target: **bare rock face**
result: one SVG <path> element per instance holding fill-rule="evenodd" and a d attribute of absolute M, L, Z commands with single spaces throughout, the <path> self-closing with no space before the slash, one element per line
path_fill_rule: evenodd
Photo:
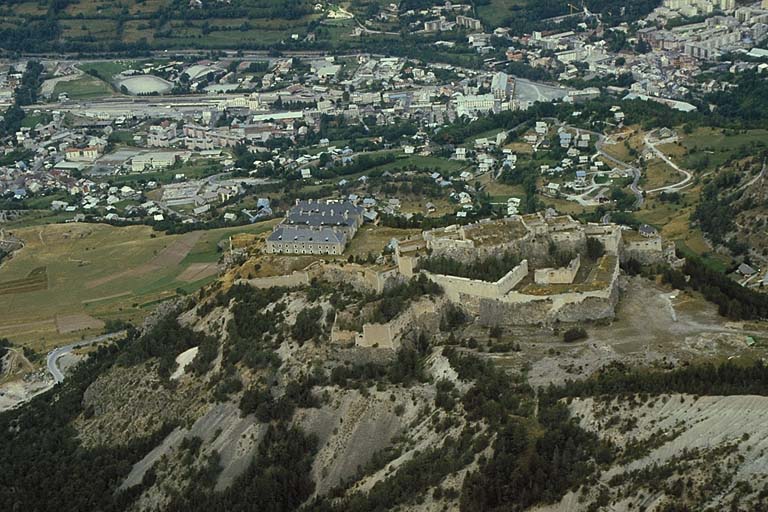
<path fill-rule="evenodd" d="M 369 463 L 374 453 L 391 445 L 394 438 L 404 432 L 406 425 L 417 416 L 420 406 L 427 402 L 434 393 L 424 388 L 415 388 L 407 391 L 402 389 L 381 392 L 373 391 L 366 396 L 356 390 L 335 390 L 331 402 L 318 409 L 305 409 L 298 412 L 295 421 L 308 433 L 316 434 L 319 441 L 319 450 L 313 466 L 313 478 L 316 483 L 316 494 L 325 494 L 334 487 L 357 474 L 358 470 Z"/>
<path fill-rule="evenodd" d="M 725 510 L 736 496 L 741 506 L 737 510 L 754 510 L 752 501 L 768 482 L 765 469 L 768 465 L 768 431 L 762 427 L 768 417 L 768 396 L 716 396 L 698 397 L 673 393 L 644 399 L 637 397 L 627 400 L 574 399 L 570 406 L 571 411 L 583 427 L 624 448 L 624 455 L 602 473 L 596 485 L 568 493 L 558 504 L 536 508 L 541 512 L 558 512 L 586 510 L 603 494 L 602 501 L 611 503 L 611 511 L 662 510 L 667 505 L 684 503 L 692 510 Z"/>
<path fill-rule="evenodd" d="M 139 367 L 115 367 L 95 380 L 83 394 L 84 415 L 75 422 L 83 444 L 88 447 L 123 444 L 133 439 L 147 437 L 157 432 L 167 424 L 187 421 L 200 415 L 204 406 L 206 393 L 201 391 L 199 383 L 191 382 L 186 385 L 173 388 L 163 383 L 154 370 L 151 364 L 146 364 Z"/>

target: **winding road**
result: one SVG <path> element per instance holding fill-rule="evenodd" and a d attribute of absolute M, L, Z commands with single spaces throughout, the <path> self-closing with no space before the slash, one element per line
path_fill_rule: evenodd
<path fill-rule="evenodd" d="M 635 208 L 639 208 L 643 205 L 644 201 L 643 191 L 639 188 L 639 182 L 641 175 L 640 169 L 614 157 L 607 153 L 603 148 L 606 138 L 605 134 L 573 126 L 566 127 L 577 131 L 577 134 L 582 132 L 590 134 L 596 137 L 595 149 L 599 155 L 621 169 L 628 170 L 633 176 L 633 181 L 630 185 L 630 189 L 635 196 Z"/>
<path fill-rule="evenodd" d="M 755 184 L 758 180 L 762 179 L 765 175 L 766 169 L 768 165 L 768 160 L 764 160 L 762 166 L 760 173 L 759 173 L 748 182 L 738 188 L 737 190 L 740 191 L 748 188 Z"/>
<path fill-rule="evenodd" d="M 47 355 L 47 369 L 52 376 L 55 384 L 61 383 L 65 377 L 62 371 L 57 364 L 59 359 L 65 355 L 70 353 L 75 349 L 101 342 L 107 341 L 124 336 L 126 331 L 119 331 L 114 333 L 110 333 L 86 340 L 56 348 Z"/>
<path fill-rule="evenodd" d="M 665 155 L 662 151 L 657 148 L 657 145 L 670 143 L 676 141 L 678 137 L 670 137 L 666 139 L 659 140 L 652 142 L 652 136 L 655 130 L 653 130 L 644 136 L 644 143 L 652 152 L 656 156 L 669 166 L 679 173 L 683 175 L 683 179 L 677 183 L 653 189 L 647 191 L 647 193 L 668 192 L 674 192 L 682 190 L 692 184 L 693 176 L 691 172 L 681 168 Z"/>

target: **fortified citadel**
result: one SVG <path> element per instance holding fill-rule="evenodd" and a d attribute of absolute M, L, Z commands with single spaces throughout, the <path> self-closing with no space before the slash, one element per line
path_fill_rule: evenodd
<path fill-rule="evenodd" d="M 675 262 L 674 244 L 664 245 L 660 236 L 653 228 L 636 231 L 613 224 L 582 224 L 569 216 L 544 217 L 541 213 L 495 220 L 487 220 L 464 226 L 451 226 L 424 232 L 420 236 L 398 242 L 395 252 L 399 273 L 406 278 L 422 273 L 443 287 L 446 298 L 477 318 L 483 325 L 551 325 L 558 322 L 571 322 L 612 318 L 619 295 L 618 280 L 621 262 L 634 259 L 644 264 Z M 521 261 L 495 282 L 429 272 L 420 268 L 420 263 L 431 258 L 443 257 L 469 264 L 505 254 L 514 254 Z M 604 249 L 602 255 L 591 261 L 587 256 L 588 239 L 598 240 Z M 553 251 L 573 255 L 570 261 L 562 267 L 549 266 Z"/>
<path fill-rule="evenodd" d="M 398 316 L 386 324 L 364 324 L 360 332 L 333 329 L 332 340 L 367 347 L 396 348 L 411 325 L 438 324 L 442 306 L 451 302 L 485 326 L 554 325 L 561 322 L 575 322 L 613 318 L 619 297 L 620 263 L 633 259 L 645 264 L 668 262 L 676 265 L 673 244 L 664 245 L 659 233 L 645 225 L 638 231 L 612 224 L 583 224 L 568 216 L 550 216 L 531 214 L 431 230 L 407 239 L 393 241 L 394 259 L 378 265 L 362 265 L 320 260 L 301 271 L 289 275 L 250 279 L 249 284 L 259 287 L 308 285 L 313 278 L 349 284 L 360 290 L 379 293 L 393 284 L 421 275 L 443 287 L 444 295 L 436 300 L 421 300 L 412 304 Z M 469 265 L 493 258 L 500 259 L 512 255 L 517 263 L 495 282 L 427 271 L 431 259 L 440 258 Z M 599 241 L 600 254 L 589 256 L 589 239 Z M 562 265 L 553 266 L 553 254 L 559 254 Z"/>

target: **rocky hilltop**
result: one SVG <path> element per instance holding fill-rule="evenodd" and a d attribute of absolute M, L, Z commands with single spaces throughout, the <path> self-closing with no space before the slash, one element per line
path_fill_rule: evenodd
<path fill-rule="evenodd" d="M 0 464 L 0 506 L 4 510 L 275 510 L 365 511 L 372 510 L 652 510 L 757 509 L 764 504 L 765 433 L 758 426 L 767 412 L 768 372 L 757 360 L 764 349 L 743 343 L 744 333 L 756 333 L 760 326 L 713 321 L 714 313 L 695 292 L 682 292 L 674 304 L 668 297 L 671 292 L 643 278 L 621 278 L 622 295 L 614 321 L 587 324 L 588 340 L 563 342 L 560 327 L 490 328 L 444 299 L 442 288 L 418 276 L 374 293 L 315 278 L 306 286 L 258 288 L 233 278 L 237 271 L 179 303 L 158 312 L 140 329 L 130 329 L 124 340 L 101 347 L 72 371 L 63 384 L 0 417 L 4 457 Z M 434 302 L 434 323 L 408 325 L 397 348 L 361 347 L 332 335 L 339 316 L 390 319 L 414 303 Z M 744 355 L 739 364 L 706 365 L 701 360 L 726 350 Z M 640 309 L 669 316 L 650 330 L 634 313 Z M 669 343 L 675 332 L 685 341 Z"/>

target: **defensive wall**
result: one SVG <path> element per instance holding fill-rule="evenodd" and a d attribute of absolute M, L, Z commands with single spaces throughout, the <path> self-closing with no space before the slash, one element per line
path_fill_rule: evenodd
<path fill-rule="evenodd" d="M 470 226 L 452 226 L 429 231 L 398 243 L 395 248 L 396 266 L 385 267 L 317 262 L 303 271 L 281 276 L 251 279 L 246 282 L 259 288 L 308 285 L 314 277 L 338 283 L 351 283 L 356 289 L 381 293 L 390 285 L 412 277 L 420 272 L 443 288 L 445 294 L 437 299 L 424 299 L 410 304 L 407 309 L 389 322 L 364 324 L 361 332 L 332 329 L 332 340 L 337 343 L 353 344 L 357 347 L 399 349 L 404 335 L 420 329 L 438 329 L 442 305 L 448 300 L 475 316 L 482 325 L 550 325 L 560 322 L 572 322 L 613 318 L 619 295 L 620 262 L 632 257 L 645 264 L 669 259 L 670 247 L 664 248 L 660 236 L 644 236 L 612 224 L 592 224 L 582 225 L 568 216 L 548 217 L 537 214 L 509 218 L 498 221 L 484 221 Z M 507 252 L 514 252 L 525 259 L 496 282 L 490 282 L 417 270 L 419 257 L 426 255 L 450 257 L 462 261 L 473 261 L 491 256 L 500 256 Z M 560 250 L 571 250 L 577 254 L 565 268 L 535 268 L 539 262 L 548 260 L 552 243 Z M 582 269 L 582 260 L 588 237 L 600 240 L 605 248 L 605 255 L 592 266 Z M 582 270 L 588 274 L 583 280 L 577 276 Z"/>
<path fill-rule="evenodd" d="M 514 290 L 499 299 L 482 298 L 475 301 L 466 296 L 462 297 L 462 305 L 470 305 L 477 308 L 475 312 L 481 325 L 548 325 L 559 322 L 575 322 L 587 320 L 595 320 L 613 317 L 619 296 L 619 258 L 607 254 L 601 260 L 596 271 L 582 284 L 556 286 L 549 290 L 539 290 L 527 288 L 521 291 Z"/>
<path fill-rule="evenodd" d="M 642 264 L 653 264 L 661 262 L 664 258 L 664 248 L 661 236 L 644 237 L 634 236 L 632 237 L 624 237 L 622 252 L 622 261 L 626 261 L 633 258 Z"/>
<path fill-rule="evenodd" d="M 356 335 L 355 346 L 369 348 L 373 347 L 386 348 L 396 350 L 401 346 L 403 335 L 416 330 L 435 330 L 439 329 L 440 311 L 445 302 L 445 298 L 429 299 L 425 298 L 410 304 L 409 307 L 389 322 L 381 324 L 377 323 L 367 323 L 363 325 L 363 332 Z"/>
<path fill-rule="evenodd" d="M 346 263 L 342 265 L 329 263 L 315 262 L 306 269 L 311 278 L 321 278 L 334 283 L 351 284 L 357 291 L 381 293 L 389 286 L 397 282 L 400 278 L 398 266 L 378 267 L 371 267 L 350 263 Z"/>
<path fill-rule="evenodd" d="M 295 271 L 290 274 L 256 278 L 236 280 L 237 283 L 246 283 L 256 288 L 285 287 L 292 288 L 307 285 L 310 283 L 310 276 L 308 272 L 304 271 Z"/>
<path fill-rule="evenodd" d="M 528 260 L 524 260 L 498 280 L 494 282 L 470 279 L 463 277 L 435 274 L 425 271 L 421 271 L 429 279 L 443 288 L 446 297 L 450 300 L 456 302 L 460 302 L 463 295 L 478 297 L 498 299 L 509 292 L 528 275 Z"/>
<path fill-rule="evenodd" d="M 554 268 L 548 268 L 536 269 L 534 272 L 534 282 L 537 284 L 569 284 L 573 283 L 581 266 L 581 257 L 578 253 L 577 256 L 571 260 L 566 267 Z"/>
<path fill-rule="evenodd" d="M 618 255 L 620 251 L 622 243 L 621 229 L 619 226 L 612 224 L 605 225 L 601 224 L 589 223 L 584 226 L 584 231 L 587 237 L 599 240 L 603 245 L 606 253 L 616 255 Z"/>

